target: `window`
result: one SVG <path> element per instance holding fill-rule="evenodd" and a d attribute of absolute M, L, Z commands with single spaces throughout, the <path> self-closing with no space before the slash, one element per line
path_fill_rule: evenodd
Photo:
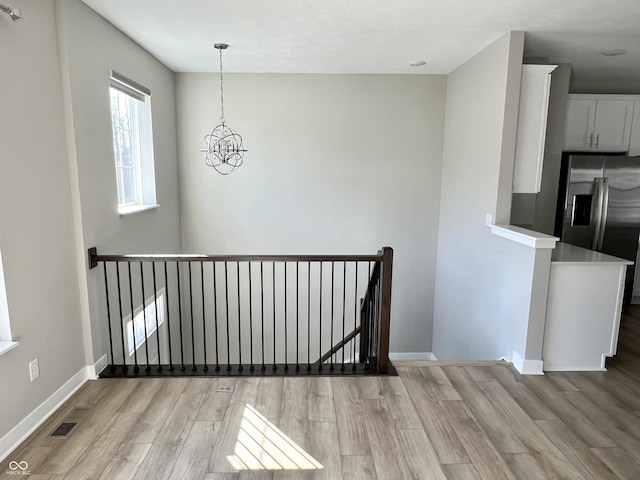
<path fill-rule="evenodd" d="M 8 351 L 18 345 L 18 343 L 12 341 L 10 324 L 4 277 L 2 258 L 1 251 L 0 253 L 0 354 Z"/>
<path fill-rule="evenodd" d="M 120 214 L 124 214 L 156 207 L 155 176 L 151 111 L 151 93 L 148 89 L 113 71 L 111 72 L 110 93 L 114 150 L 118 198 L 118 207 Z"/>
<path fill-rule="evenodd" d="M 133 356 L 134 352 L 134 339 L 135 341 L 135 350 L 138 350 L 164 322 L 165 318 L 164 295 L 164 289 L 161 289 L 157 294 L 146 301 L 144 311 L 141 307 L 134 317 L 132 321 L 130 316 L 125 319 L 125 326 L 127 334 L 128 344 L 128 352 L 129 356 Z M 146 320 L 146 337 L 145 334 L 145 318 Z"/>

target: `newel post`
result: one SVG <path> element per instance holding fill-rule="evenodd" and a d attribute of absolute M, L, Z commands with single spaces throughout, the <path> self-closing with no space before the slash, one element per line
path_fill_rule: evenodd
<path fill-rule="evenodd" d="M 379 373 L 387 373 L 389 362 L 389 340 L 390 328 L 391 306 L 392 280 L 393 258 L 393 249 L 390 247 L 383 247 L 382 252 L 381 291 L 380 326 L 379 332 L 378 369 Z"/>

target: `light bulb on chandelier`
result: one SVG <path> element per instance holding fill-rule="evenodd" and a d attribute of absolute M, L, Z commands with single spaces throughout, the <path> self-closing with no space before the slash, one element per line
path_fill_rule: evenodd
<path fill-rule="evenodd" d="M 248 150 L 244 149 L 242 137 L 236 132 L 225 124 L 224 108 L 222 50 L 228 49 L 228 45 L 223 43 L 216 43 L 213 47 L 219 50 L 220 64 L 220 85 L 221 111 L 220 124 L 213 129 L 212 132 L 204 137 L 206 148 L 201 151 L 206 153 L 205 162 L 208 166 L 212 167 L 219 173 L 223 175 L 227 175 L 237 170 L 243 163 L 244 153 Z"/>

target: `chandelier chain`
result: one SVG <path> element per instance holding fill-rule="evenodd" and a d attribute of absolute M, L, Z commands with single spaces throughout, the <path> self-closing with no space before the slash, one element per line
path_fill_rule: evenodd
<path fill-rule="evenodd" d="M 220 71 L 220 85 L 221 107 L 221 115 L 220 119 L 222 124 L 225 125 L 224 106 L 223 83 L 223 72 L 222 53 L 222 49 L 223 48 L 219 49 Z"/>

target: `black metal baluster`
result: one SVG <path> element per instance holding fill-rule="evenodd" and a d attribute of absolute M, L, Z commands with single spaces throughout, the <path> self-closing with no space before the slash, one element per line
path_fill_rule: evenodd
<path fill-rule="evenodd" d="M 113 347 L 112 328 L 111 323 L 110 304 L 108 283 L 107 268 L 107 262 L 103 262 L 104 277 L 105 285 L 106 301 L 107 317 L 109 334 L 109 338 L 111 361 L 111 372 L 113 373 L 115 370 L 115 362 L 114 358 Z"/>
<path fill-rule="evenodd" d="M 299 261 L 296 261 L 296 371 L 299 371 L 300 367 L 299 362 L 299 345 L 300 341 L 299 334 Z"/>
<path fill-rule="evenodd" d="M 334 341 L 334 300 L 335 286 L 334 282 L 335 274 L 335 262 L 331 260 L 331 312 L 330 335 L 330 349 L 333 349 Z M 331 355 L 330 360 L 330 370 L 333 371 L 334 367 L 333 363 L 334 355 Z"/>
<path fill-rule="evenodd" d="M 307 371 L 311 370 L 311 263 L 309 260 L 307 263 Z"/>
<path fill-rule="evenodd" d="M 365 363 L 365 368 L 368 368 L 370 361 L 370 342 L 372 333 L 371 318 L 371 307 L 372 301 L 371 301 L 373 293 L 371 292 L 369 287 L 372 283 L 372 279 L 371 275 L 372 271 L 371 260 L 368 263 L 368 270 L 366 296 L 366 310 L 365 321 L 367 325 L 366 332 L 367 336 L 365 339 L 366 350 Z"/>
<path fill-rule="evenodd" d="M 372 287 L 370 303 L 369 320 L 369 336 L 368 351 L 369 359 L 374 358 L 374 352 L 373 341 L 375 334 L 375 319 L 377 287 L 377 273 L 373 283 Z"/>
<path fill-rule="evenodd" d="M 365 299 L 365 315 L 366 331 L 366 335 L 364 343 L 364 347 L 365 355 L 364 354 L 365 369 L 369 368 L 370 356 L 370 338 L 372 334 L 371 331 L 371 306 L 372 302 L 370 296 Z"/>
<path fill-rule="evenodd" d="M 213 290 L 214 312 L 214 321 L 215 335 L 216 365 L 215 370 L 216 372 L 220 371 L 219 357 L 218 324 L 217 301 L 217 291 L 216 268 L 216 263 L 214 260 L 213 265 L 212 273 L 213 277 Z"/>
<path fill-rule="evenodd" d="M 180 269 L 180 263 L 176 262 L 177 279 L 178 309 L 179 320 L 180 340 L 180 355 L 181 361 L 180 370 L 183 371 L 185 370 L 184 359 L 184 353 L 183 330 L 182 302 L 181 288 Z"/>
<path fill-rule="evenodd" d="M 144 332 L 145 336 L 144 340 L 145 348 L 146 366 L 145 371 L 149 372 L 151 368 L 149 363 L 148 342 L 147 316 L 146 307 L 146 298 L 144 286 L 144 280 L 143 263 L 141 260 L 140 265 L 141 286 L 142 300 L 142 308 L 144 327 Z"/>
<path fill-rule="evenodd" d="M 275 372 L 277 370 L 276 357 L 276 272 L 276 264 L 274 260 L 272 263 L 272 288 L 273 310 L 273 364 L 272 368 Z"/>
<path fill-rule="evenodd" d="M 154 310 L 155 314 L 156 336 L 157 343 L 158 361 L 157 370 L 162 372 L 161 359 L 160 339 L 159 318 L 158 306 L 157 302 L 158 294 L 156 276 L 156 272 L 155 261 L 152 261 L 153 288 L 154 296 Z"/>
<path fill-rule="evenodd" d="M 206 340 L 207 336 L 206 331 L 206 318 L 205 295 L 205 285 L 204 266 L 204 262 L 200 261 L 201 285 L 201 290 L 202 296 L 201 300 L 202 304 L 202 313 L 203 335 L 203 346 L 204 362 L 203 371 L 208 371 L 207 358 L 207 349 Z"/>
<path fill-rule="evenodd" d="M 375 340 L 377 336 L 376 330 L 377 328 L 377 300 L 379 285 L 379 265 L 377 265 L 378 269 L 376 272 L 375 277 L 374 289 L 372 295 L 372 307 L 370 335 L 370 349 L 369 351 L 370 357 L 377 359 L 375 344 Z"/>
<path fill-rule="evenodd" d="M 319 360 L 322 358 L 322 303 L 323 297 L 322 293 L 323 289 L 323 263 L 321 260 L 319 263 L 320 272 L 319 273 L 320 286 L 319 291 L 319 347 L 318 345 L 319 353 Z M 318 371 L 322 371 L 323 368 L 321 360 L 319 363 Z"/>
<path fill-rule="evenodd" d="M 249 294 L 249 313 L 250 335 L 250 371 L 254 371 L 255 368 L 253 360 L 253 325 L 252 318 L 253 320 L 252 305 L 252 273 L 251 260 L 248 263 L 248 272 Z"/>
<path fill-rule="evenodd" d="M 353 327 L 355 331 L 356 328 L 356 323 L 358 320 L 360 312 L 359 310 L 358 293 L 358 278 L 359 262 L 355 261 L 355 274 L 354 297 L 354 301 L 355 309 Z M 350 344 L 350 353 L 352 364 L 352 369 L 354 372 L 356 368 L 355 339 L 358 337 L 354 337 L 354 340 Z M 360 336 L 362 333 L 362 327 L 361 330 Z"/>
<path fill-rule="evenodd" d="M 379 313 L 379 303 L 380 285 L 381 279 L 380 268 L 379 264 L 378 273 L 376 280 L 376 287 L 374 299 L 375 303 L 374 304 L 374 315 L 373 319 L 374 323 L 374 334 L 372 338 L 372 353 L 376 359 L 376 364 L 378 359 L 377 352 L 378 340 Z"/>
<path fill-rule="evenodd" d="M 372 351 L 377 361 L 379 360 L 377 355 L 378 351 L 378 333 L 380 317 L 380 299 L 381 277 L 381 266 L 379 263 L 378 268 L 378 274 L 376 278 L 375 302 L 374 307 L 375 307 L 374 314 L 374 334 L 372 338 Z"/>
<path fill-rule="evenodd" d="M 262 362 L 261 369 L 263 372 L 266 368 L 265 363 L 265 347 L 264 324 L 264 282 L 263 267 L 263 263 L 261 260 L 260 265 L 260 275 L 261 297 L 261 340 L 262 358 Z"/>
<path fill-rule="evenodd" d="M 368 310 L 368 337 L 367 351 L 368 355 L 367 365 L 370 366 L 374 353 L 373 350 L 373 338 L 375 334 L 374 330 L 375 328 L 374 320 L 375 314 L 375 290 L 372 290 L 371 297 L 369 301 Z"/>
<path fill-rule="evenodd" d="M 310 295 L 311 289 L 310 285 L 311 277 L 311 263 L 312 262 L 308 261 L 307 290 L 307 318 L 308 322 L 307 329 L 307 371 L 311 371 L 311 352 L 310 343 L 311 321 L 310 313 L 311 311 L 311 299 Z"/>
<path fill-rule="evenodd" d="M 284 368 L 287 372 L 288 368 L 288 317 L 287 294 L 287 286 L 288 288 L 287 279 L 287 265 L 286 261 L 283 263 L 284 267 L 284 327 L 285 339 L 284 343 L 285 349 L 285 366 Z"/>
<path fill-rule="evenodd" d="M 129 286 L 130 300 L 131 316 L 132 330 L 133 341 L 134 361 L 134 373 L 139 373 L 139 368 L 137 358 L 136 332 L 135 327 L 135 317 L 133 297 L 133 292 L 131 270 L 131 263 L 127 263 L 128 269 Z"/>
<path fill-rule="evenodd" d="M 241 305 L 240 282 L 240 274 L 239 261 L 236 262 L 237 284 L 237 291 L 238 313 L 238 339 L 239 351 L 238 349 L 239 357 L 239 362 L 238 371 L 243 371 L 242 354 L 242 344 L 241 339 L 242 335 L 241 316 Z"/>
<path fill-rule="evenodd" d="M 118 300 L 120 319 L 121 340 L 122 344 L 123 360 L 123 373 L 126 373 L 128 369 L 127 364 L 127 359 L 128 355 L 125 348 L 124 318 L 123 313 L 121 293 L 121 288 L 120 271 L 119 267 L 120 263 L 116 261 L 116 270 L 118 293 Z"/>
<path fill-rule="evenodd" d="M 230 356 L 230 340 L 229 317 L 229 313 L 228 280 L 228 270 L 227 261 L 224 262 L 225 272 L 225 293 L 226 315 L 226 332 L 227 354 L 227 371 L 231 371 Z"/>
<path fill-rule="evenodd" d="M 191 332 L 192 361 L 192 366 L 191 371 L 197 371 L 195 353 L 195 332 L 194 323 L 193 300 L 192 272 L 191 261 L 188 261 L 189 289 L 190 316 Z"/>
<path fill-rule="evenodd" d="M 164 274 L 165 286 L 166 306 L 166 310 L 167 316 L 166 321 L 167 325 L 167 329 L 169 357 L 169 372 L 174 370 L 172 355 L 172 349 L 171 328 L 170 305 L 170 298 L 168 284 L 168 276 L 167 263 L 168 262 L 164 261 Z"/>
<path fill-rule="evenodd" d="M 345 333 L 346 311 L 346 276 L 347 264 L 345 260 L 343 263 L 343 284 L 342 315 L 342 340 L 346 339 L 345 338 Z M 344 372 L 345 366 L 344 358 L 345 350 L 345 346 L 344 344 L 341 350 L 342 355 L 341 368 Z"/>

